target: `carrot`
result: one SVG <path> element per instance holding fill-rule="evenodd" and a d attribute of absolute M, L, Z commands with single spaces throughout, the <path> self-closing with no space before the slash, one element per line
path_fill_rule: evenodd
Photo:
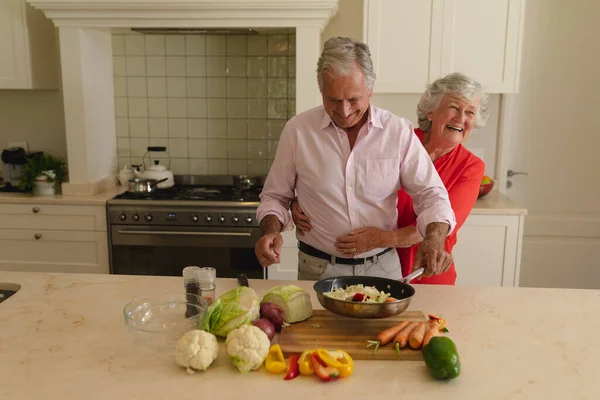
<path fill-rule="evenodd" d="M 417 326 L 418 322 L 411 322 L 395 336 L 394 341 L 395 343 L 399 345 L 399 347 L 405 347 L 407 343 L 410 332 Z"/>
<path fill-rule="evenodd" d="M 409 322 L 407 319 L 398 324 L 383 331 L 377 336 L 377 340 L 379 341 L 381 346 L 384 346 L 391 342 L 399 332 L 407 326 Z"/>
<path fill-rule="evenodd" d="M 425 333 L 425 322 L 421 322 L 416 325 L 416 326 L 410 333 L 408 339 L 409 344 L 411 348 L 415 349 L 419 349 L 421 346 L 423 342 Z"/>
<path fill-rule="evenodd" d="M 368 343 L 367 348 L 375 346 L 373 354 L 376 354 L 377 350 L 378 350 L 379 346 L 384 346 L 391 342 L 393 338 L 397 335 L 397 333 L 401 330 L 407 325 L 409 321 L 403 321 L 396 325 L 386 329 L 378 334 L 376 341 L 371 340 L 367 341 Z"/>
<path fill-rule="evenodd" d="M 398 299 L 391 297 L 389 297 L 385 299 L 385 302 L 393 302 L 398 301 Z"/>
<path fill-rule="evenodd" d="M 427 345 L 431 339 L 433 337 L 439 335 L 439 325 L 436 323 L 432 323 L 434 324 L 430 324 L 430 327 L 425 334 L 423 341 L 423 346 Z"/>

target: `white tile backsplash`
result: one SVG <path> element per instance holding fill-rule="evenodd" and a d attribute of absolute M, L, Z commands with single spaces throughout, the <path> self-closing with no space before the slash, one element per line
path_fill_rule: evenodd
<path fill-rule="evenodd" d="M 169 118 L 168 123 L 168 130 L 170 138 L 188 138 L 187 119 L 183 118 Z"/>
<path fill-rule="evenodd" d="M 187 79 L 184 77 L 167 77 L 167 97 L 180 97 L 182 98 L 187 97 Z"/>
<path fill-rule="evenodd" d="M 165 77 L 147 77 L 147 85 L 148 97 L 167 97 L 167 86 Z"/>
<path fill-rule="evenodd" d="M 129 127 L 130 137 L 149 137 L 148 119 L 146 118 L 129 118 Z"/>
<path fill-rule="evenodd" d="M 154 118 L 165 118 L 168 116 L 167 105 L 167 98 L 148 98 L 148 111 L 149 117 Z"/>
<path fill-rule="evenodd" d="M 186 53 L 185 36 L 181 35 L 168 35 L 165 37 L 166 45 L 166 56 L 184 56 Z"/>
<path fill-rule="evenodd" d="M 145 55 L 145 36 L 140 34 L 133 34 L 125 36 L 125 51 L 127 55 L 132 56 L 138 55 L 141 56 Z"/>
<path fill-rule="evenodd" d="M 208 138 L 227 138 L 227 119 L 208 119 Z"/>
<path fill-rule="evenodd" d="M 295 114 L 295 37 L 283 34 L 247 36 L 228 35 L 144 35 L 136 33 L 119 33 L 112 36 L 118 165 L 139 164 L 149 145 L 165 146 L 172 159 L 171 168 L 175 174 L 266 174 L 272 163 L 279 137 L 287 119 Z"/>
<path fill-rule="evenodd" d="M 149 118 L 149 136 L 152 138 L 168 138 L 168 120 L 165 118 Z"/>
<path fill-rule="evenodd" d="M 145 42 L 145 54 L 152 56 L 165 56 L 166 52 L 165 35 L 147 35 Z"/>
<path fill-rule="evenodd" d="M 206 54 L 206 37 L 198 35 L 186 35 L 186 56 L 197 56 Z"/>
<path fill-rule="evenodd" d="M 146 75 L 146 71 L 145 58 L 140 56 L 126 56 L 125 60 L 126 62 L 126 76 L 140 77 Z"/>
<path fill-rule="evenodd" d="M 147 83 L 145 77 L 127 77 L 127 96 L 132 97 L 144 97 L 144 98 L 148 96 L 147 91 Z"/>

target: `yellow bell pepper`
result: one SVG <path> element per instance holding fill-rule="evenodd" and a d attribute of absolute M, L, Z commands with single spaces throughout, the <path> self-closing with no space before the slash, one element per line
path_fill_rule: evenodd
<path fill-rule="evenodd" d="M 286 362 L 279 344 L 275 344 L 270 347 L 269 352 L 265 361 L 265 367 L 269 372 L 277 374 L 284 372 L 287 368 Z"/>
<path fill-rule="evenodd" d="M 322 360 L 330 367 L 335 368 L 339 371 L 341 377 L 346 377 L 351 375 L 353 371 L 354 367 L 353 359 L 351 357 L 348 353 L 342 350 L 330 351 L 321 348 L 317 349 L 317 353 Z"/>
<path fill-rule="evenodd" d="M 310 359 L 311 354 L 315 352 L 317 350 L 311 349 L 307 350 L 305 350 L 300 357 L 298 361 L 300 373 L 303 375 L 311 375 L 315 372 L 312 366 Z"/>

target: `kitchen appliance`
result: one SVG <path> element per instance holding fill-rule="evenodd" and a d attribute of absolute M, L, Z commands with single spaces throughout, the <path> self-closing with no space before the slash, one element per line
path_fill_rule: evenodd
<path fill-rule="evenodd" d="M 388 318 L 399 314 L 405 311 L 408 307 L 415 290 L 408 282 L 422 275 L 425 269 L 421 268 L 399 280 L 376 277 L 362 276 L 349 276 L 333 277 L 320 280 L 313 285 L 315 292 L 320 303 L 326 310 L 339 315 L 352 318 L 371 319 Z M 362 284 L 365 286 L 372 286 L 387 293 L 396 300 L 395 301 L 380 303 L 370 303 L 356 302 L 336 299 L 323 294 L 338 288 L 345 288 L 348 286 Z"/>
<path fill-rule="evenodd" d="M 157 187 L 162 189 L 171 187 L 175 184 L 174 179 L 174 175 L 170 170 L 170 166 L 171 162 L 170 157 L 166 151 L 166 147 L 158 146 L 149 146 L 146 153 L 142 158 L 143 167 L 143 171 L 139 170 L 142 166 L 135 166 L 139 168 L 133 171 L 133 173 L 136 178 L 145 179 L 150 179 L 161 180 Z M 160 164 L 160 159 L 152 159 L 151 154 L 156 152 L 159 153 L 165 153 L 168 161 L 168 167 Z"/>
<path fill-rule="evenodd" d="M 246 191 L 234 188 L 232 176 L 197 176 L 175 176 L 175 186 L 163 189 L 158 188 L 150 193 L 139 193 L 123 192 L 107 202 L 107 212 L 109 239 L 110 271 L 114 274 L 134 274 L 172 276 L 182 276 L 183 268 L 190 265 L 215 267 L 218 277 L 236 278 L 240 273 L 254 279 L 267 279 L 267 272 L 259 263 L 254 252 L 254 245 L 261 235 L 259 224 L 256 219 L 256 210 L 259 204 L 260 186 Z"/>
<path fill-rule="evenodd" d="M 401 357 L 399 358 L 393 343 L 385 346 L 380 346 L 374 355 L 374 347 L 367 347 L 367 340 L 376 340 L 377 335 L 382 331 L 395 325 L 404 320 L 419 322 L 427 322 L 427 316 L 421 311 L 406 311 L 399 315 L 392 318 L 372 320 L 359 320 L 342 317 L 325 310 L 314 310 L 312 316 L 307 320 L 295 323 L 281 330 L 278 343 L 286 357 L 292 354 L 302 354 L 303 350 L 316 348 L 335 349 L 342 348 L 346 351 L 356 360 L 394 360 L 405 361 L 422 360 L 422 351 L 408 348 L 401 348 Z M 339 344 L 343 342 L 343 347 Z"/>
<path fill-rule="evenodd" d="M 1 159 L 3 163 L 3 181 L 15 188 L 18 188 L 23 172 L 24 167 L 28 160 L 26 151 L 20 147 L 13 147 L 2 150 Z"/>
<path fill-rule="evenodd" d="M 165 177 L 165 178 L 157 180 L 158 179 L 147 179 L 133 178 L 128 181 L 128 192 L 136 194 L 149 194 L 157 190 L 156 188 L 160 183 L 168 180 L 169 179 Z"/>

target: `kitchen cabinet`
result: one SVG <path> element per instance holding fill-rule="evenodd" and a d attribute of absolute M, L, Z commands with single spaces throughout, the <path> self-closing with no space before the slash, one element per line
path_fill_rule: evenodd
<path fill-rule="evenodd" d="M 41 272 L 109 273 L 105 206 L 33 204 L 0 204 L 0 270 Z"/>
<path fill-rule="evenodd" d="M 518 93 L 525 0 L 496 0 L 491 2 L 476 0 L 364 0 L 364 40 L 370 47 L 377 76 L 374 93 L 422 93 L 427 83 L 453 72 L 461 72 L 479 81 L 489 93 Z"/>
<path fill-rule="evenodd" d="M 0 89 L 59 89 L 59 55 L 56 31 L 52 21 L 46 18 L 42 12 L 34 9 L 23 0 L 1 0 L 0 5 L 0 55 Z"/>
<path fill-rule="evenodd" d="M 456 286 L 518 286 L 521 254 L 522 238 L 524 215 L 496 214 L 490 214 L 471 214 L 458 233 L 458 241 L 453 251 L 458 276 Z M 269 267 L 268 278 L 276 280 L 297 280 L 298 249 L 294 230 L 282 233 L 284 244 L 282 248 L 281 263 Z"/>

